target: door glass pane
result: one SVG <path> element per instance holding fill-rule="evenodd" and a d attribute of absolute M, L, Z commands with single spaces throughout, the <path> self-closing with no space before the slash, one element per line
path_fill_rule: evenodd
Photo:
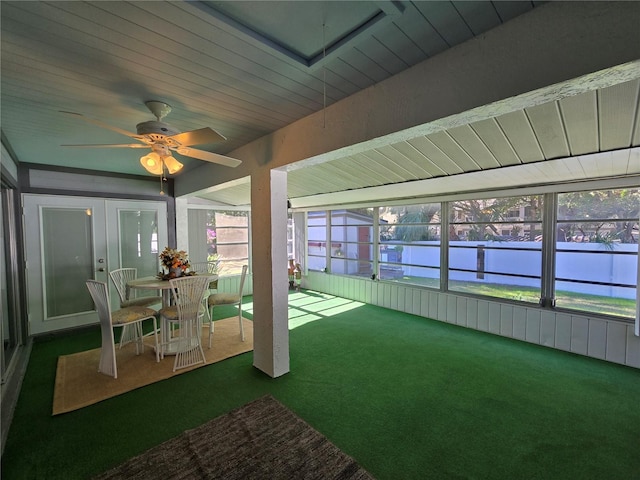
<path fill-rule="evenodd" d="M 150 210 L 127 210 L 121 209 L 119 213 L 120 251 L 120 266 L 124 268 L 137 268 L 138 277 L 153 276 L 159 272 L 158 229 L 157 212 Z"/>
<path fill-rule="evenodd" d="M 90 209 L 56 208 L 42 208 L 42 226 L 43 261 L 45 300 L 45 318 L 49 318 L 93 310 L 94 306 L 85 284 L 87 279 L 93 278 L 93 256 L 92 213 Z"/>

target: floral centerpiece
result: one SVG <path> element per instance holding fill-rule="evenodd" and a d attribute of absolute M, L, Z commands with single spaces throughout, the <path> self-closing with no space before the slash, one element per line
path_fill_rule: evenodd
<path fill-rule="evenodd" d="M 187 271 L 190 266 L 187 253 L 182 250 L 178 250 L 166 247 L 159 256 L 162 267 L 167 271 L 159 272 L 159 278 L 168 279 L 180 277 L 185 275 L 189 275 L 192 273 Z"/>

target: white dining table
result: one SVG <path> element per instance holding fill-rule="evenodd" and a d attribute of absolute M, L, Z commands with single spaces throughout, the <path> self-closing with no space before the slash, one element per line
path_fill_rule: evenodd
<path fill-rule="evenodd" d="M 162 304 L 163 308 L 170 306 L 172 302 L 171 285 L 169 281 L 155 277 L 142 277 L 127 282 L 127 298 L 129 293 L 129 289 L 154 290 L 160 290 L 162 294 Z M 176 355 L 174 347 L 170 340 L 170 334 L 169 323 L 161 315 L 160 322 L 161 346 L 161 355 Z M 210 278 L 212 283 L 218 279 L 218 275 L 206 274 Z"/>

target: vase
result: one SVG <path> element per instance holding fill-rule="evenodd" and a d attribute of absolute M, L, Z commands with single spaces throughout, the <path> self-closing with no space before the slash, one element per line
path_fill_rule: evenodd
<path fill-rule="evenodd" d="M 179 267 L 174 267 L 170 268 L 170 277 L 173 278 L 177 278 L 182 276 L 182 269 Z"/>

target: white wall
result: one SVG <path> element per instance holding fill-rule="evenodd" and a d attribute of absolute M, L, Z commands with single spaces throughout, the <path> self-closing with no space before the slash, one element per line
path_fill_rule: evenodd
<path fill-rule="evenodd" d="M 60 172 L 49 170 L 30 169 L 28 174 L 30 188 L 40 188 L 50 190 L 58 190 L 72 192 L 88 192 L 106 194 L 120 195 L 125 198 L 133 194 L 137 196 L 146 195 L 159 198 L 160 184 L 152 179 L 141 177 L 137 178 L 133 177 L 109 176 L 100 174 L 82 173 Z"/>
<path fill-rule="evenodd" d="M 358 301 L 433 319 L 561 350 L 638 368 L 640 368 L 640 337 L 634 336 L 634 324 L 613 320 L 605 320 L 577 314 L 559 313 L 530 306 L 513 305 L 490 300 L 472 298 L 396 284 L 372 281 L 367 279 L 330 275 L 318 272 L 310 272 L 303 278 L 302 287 Z"/>
<path fill-rule="evenodd" d="M 240 279 L 240 274 L 235 276 L 227 276 L 219 278 L 218 284 L 217 293 L 237 293 L 238 291 Z M 253 294 L 253 280 L 252 275 L 248 272 L 246 277 L 245 282 L 243 289 L 243 296 Z"/>

